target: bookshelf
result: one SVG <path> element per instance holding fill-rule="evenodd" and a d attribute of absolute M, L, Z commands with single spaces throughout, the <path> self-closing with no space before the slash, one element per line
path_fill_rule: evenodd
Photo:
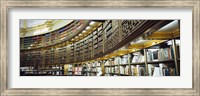
<path fill-rule="evenodd" d="M 75 49 L 74 48 L 74 44 L 71 44 L 70 47 L 70 62 L 73 62 L 74 60 L 74 58 L 75 54 L 74 56 L 75 52 L 74 54 Z"/>
<path fill-rule="evenodd" d="M 174 45 L 166 45 L 167 43 L 172 42 L 174 41 L 172 40 L 167 40 L 167 41 L 159 43 L 153 46 L 141 49 L 134 52 L 128 52 L 128 54 L 125 53 L 125 55 L 117 56 L 113 58 L 107 59 L 105 65 L 104 64 L 105 70 L 105 75 L 108 76 L 121 75 L 119 76 L 180 76 L 177 74 L 181 71 L 178 70 L 180 69 L 178 65 L 181 63 L 179 61 L 176 66 L 175 56 L 172 54 L 176 54 L 174 49 L 173 48 Z M 165 73 L 159 73 L 161 71 L 159 70 L 165 70 Z M 157 73 L 153 71 L 151 70 L 155 70 L 159 71 L 159 72 Z M 158 74 L 157 75 L 153 75 L 153 73 L 154 72 L 154 74 Z M 163 75 L 163 74 L 167 74 L 168 75 Z M 169 70 L 171 70 L 171 74 L 170 72 Z M 178 44 L 175 45 L 179 46 Z"/>
<path fill-rule="evenodd" d="M 106 20 L 93 25 L 92 29 L 88 30 L 84 33 L 79 32 L 79 34 L 70 34 L 75 33 L 80 30 L 85 26 L 85 22 L 90 22 L 83 20 L 76 20 L 69 25 L 59 29 L 52 32 L 37 36 L 20 38 L 20 47 L 22 49 L 20 52 L 20 65 L 25 67 L 30 66 L 34 70 L 40 71 L 37 66 L 43 66 L 48 68 L 52 70 L 60 70 L 62 71 L 49 72 L 54 75 L 59 74 L 74 76 L 175 76 L 179 76 L 180 70 L 180 42 L 180 33 L 178 28 L 171 31 L 164 32 L 162 28 L 173 21 L 145 20 Z M 59 69 L 61 65 L 68 66 L 61 69 Z M 73 40 L 67 37 L 74 36 Z M 148 27 L 143 28 L 145 24 Z M 39 45 L 42 48 L 38 48 Z M 159 74 L 158 70 L 161 70 Z M 146 31 L 148 28 L 148 32 Z M 44 73 L 47 74 L 48 72 Z"/>
<path fill-rule="evenodd" d="M 79 34 L 81 30 L 82 31 L 89 23 L 89 21 L 85 20 L 75 20 L 73 21 L 69 24 L 59 29 L 55 30 L 51 32 L 36 36 L 28 37 L 24 37 L 20 39 L 21 45 L 20 45 L 21 47 L 20 48 L 21 50 L 34 49 L 42 48 L 58 44 L 65 42 Z"/>
<path fill-rule="evenodd" d="M 59 64 L 65 64 L 66 62 L 66 47 L 62 47 L 58 49 L 59 59 Z"/>

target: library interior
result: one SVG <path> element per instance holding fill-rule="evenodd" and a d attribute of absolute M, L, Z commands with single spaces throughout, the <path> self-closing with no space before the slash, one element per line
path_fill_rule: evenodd
<path fill-rule="evenodd" d="M 62 19 L 54 20 L 47 20 L 21 19 L 19 24 L 20 30 L 20 67 L 19 71 L 21 76 L 180 76 L 180 20 L 111 20 L 60 20 Z"/>

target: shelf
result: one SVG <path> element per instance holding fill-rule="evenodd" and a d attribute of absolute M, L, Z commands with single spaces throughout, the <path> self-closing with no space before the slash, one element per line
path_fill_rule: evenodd
<path fill-rule="evenodd" d="M 103 65 L 106 67 L 110 67 L 112 65 Z"/>
<path fill-rule="evenodd" d="M 144 62 L 141 62 L 137 63 L 130 63 L 130 65 L 141 65 L 146 63 Z"/>
<path fill-rule="evenodd" d="M 128 65 L 134 65 L 133 67 L 135 67 L 135 65 L 140 65 L 150 64 L 169 63 L 173 63 L 176 61 L 174 60 L 169 60 L 155 61 L 143 62 L 146 60 L 139 60 L 139 61 L 132 58 L 134 54 L 135 55 L 141 54 L 145 55 L 142 52 L 153 52 L 156 50 L 151 47 L 154 46 L 159 46 L 155 48 L 166 48 L 164 47 L 159 47 L 164 44 L 159 44 L 168 40 L 154 40 L 144 39 L 146 38 L 142 36 L 144 35 L 148 35 L 150 34 L 137 33 L 137 34 L 139 38 L 133 39 L 135 38 L 127 38 L 130 37 L 135 37 L 133 33 L 135 32 L 133 31 L 129 31 L 131 30 L 135 28 L 133 25 L 129 26 L 131 23 L 127 23 L 128 25 L 124 27 L 124 29 L 129 28 L 133 28 L 129 30 L 130 29 L 124 30 L 128 32 L 125 32 L 119 33 L 123 29 L 119 21 L 118 23 L 119 31 L 114 32 L 112 29 L 116 27 L 111 24 L 107 23 L 106 28 L 102 28 L 100 33 L 96 31 L 95 35 L 94 37 L 93 30 L 92 32 L 87 34 L 83 34 L 84 38 L 84 39 L 77 41 L 70 41 L 70 45 L 64 44 L 60 44 L 57 46 L 51 46 L 44 49 L 38 50 L 39 52 L 34 53 L 35 49 L 33 50 L 21 50 L 20 53 L 24 56 L 20 56 L 20 64 L 22 61 L 25 66 L 31 66 L 30 64 L 37 66 L 49 66 L 46 64 L 56 65 L 65 64 L 69 62 L 75 64 L 84 62 L 84 63 L 102 60 L 111 60 L 112 57 L 112 64 L 114 65 L 105 65 L 104 63 L 104 67 L 106 70 L 115 67 L 115 72 L 119 72 L 117 71 L 117 67 L 128 67 Z M 143 27 L 137 27 L 139 28 L 137 29 L 142 28 L 141 30 L 137 30 L 137 32 L 144 31 L 148 29 L 155 28 L 159 27 L 159 28 L 167 24 L 161 22 L 170 22 L 167 20 L 153 20 L 150 22 L 148 20 L 144 20 L 149 22 L 144 24 L 145 25 L 149 24 L 149 28 Z M 127 61 L 129 62 L 123 62 L 128 64 L 117 64 L 118 60 L 116 63 L 113 63 L 113 58 L 118 57 L 122 58 L 127 57 L 123 55 L 131 56 Z M 164 56 L 159 54 L 160 58 L 156 55 L 153 59 L 152 58 L 148 59 L 150 60 L 156 59 L 154 58 L 162 59 L 161 56 Z M 28 47 L 28 43 L 33 41 L 32 38 L 29 38 L 23 43 L 28 42 L 27 45 Z M 136 22 L 140 22 L 140 20 L 133 20 L 132 23 Z M 49 34 L 53 36 L 53 38 L 50 38 L 50 42 L 55 36 L 56 35 Z M 96 72 L 86 71 L 82 71 L 83 72 L 98 73 Z M 92 68 L 98 68 L 97 66 L 89 67 Z M 153 51 L 149 49 L 146 50 L 146 48 L 152 48 Z M 70 73 L 76 71 L 66 71 Z M 149 54 L 146 55 L 150 57 L 154 55 L 154 54 L 149 56 Z M 137 63 L 129 63 L 133 61 L 133 62 L 136 61 Z M 43 69 L 46 70 L 54 70 L 52 69 Z M 108 22 L 113 22 L 112 20 L 110 21 L 105 21 Z M 43 38 L 45 39 L 49 39 L 48 35 L 47 38 Z M 180 59 L 180 58 L 177 59 L 179 63 Z M 117 74 L 120 75 L 127 75 L 125 74 Z M 161 24 L 160 27 L 156 25 Z M 56 50 L 51 51 L 52 48 Z M 142 37 L 141 41 L 140 42 L 140 37 Z M 109 63 L 105 63 L 107 64 L 111 64 L 110 61 Z M 107 39 L 106 40 L 107 35 L 109 35 Z M 171 45 L 169 45 L 171 49 L 172 49 Z M 42 65 L 41 62 L 45 62 Z M 132 68 L 129 66 L 129 70 L 130 69 Z M 156 21 L 158 23 L 153 23 Z M 108 32 L 105 30 L 109 30 Z M 93 40 L 95 37 L 95 41 Z M 131 58 L 134 59 L 132 61 Z M 81 71 L 77 71 L 77 72 L 81 72 Z M 123 33 L 123 36 L 119 36 L 122 35 Z M 96 30 L 95 27 L 94 30 Z M 155 25 L 157 26 L 152 26 Z M 173 52 L 168 52 L 171 53 Z M 172 54 L 171 57 L 172 59 Z M 37 59 L 39 58 L 40 60 Z M 57 70 L 59 69 L 54 69 Z"/>
<path fill-rule="evenodd" d="M 110 65 L 113 66 L 118 66 L 118 64 L 113 64 L 115 65 Z"/>
<path fill-rule="evenodd" d="M 125 76 L 129 76 L 131 75 L 124 74 L 114 73 L 110 73 L 108 74 L 117 75 Z"/>
<path fill-rule="evenodd" d="M 172 59 L 171 60 L 167 60 L 157 61 L 152 61 L 146 63 L 151 64 L 164 63 L 171 63 L 175 61 Z"/>
<path fill-rule="evenodd" d="M 95 72 L 91 71 L 90 73 L 97 73 L 99 72 Z"/>
<path fill-rule="evenodd" d="M 74 76 L 83 76 L 81 75 L 75 74 Z"/>
<path fill-rule="evenodd" d="M 130 64 L 119 64 L 119 66 L 125 66 Z"/>
<path fill-rule="evenodd" d="M 150 64 L 163 63 L 174 62 L 174 60 L 164 60 L 160 61 L 154 61 L 146 62 Z M 125 66 L 130 65 L 128 64 L 118 64 L 120 65 L 114 64 L 116 65 L 104 65 L 105 67 L 116 66 Z M 130 63 L 131 66 L 132 65 L 140 65 L 145 64 L 145 62 L 141 62 L 139 63 Z"/>

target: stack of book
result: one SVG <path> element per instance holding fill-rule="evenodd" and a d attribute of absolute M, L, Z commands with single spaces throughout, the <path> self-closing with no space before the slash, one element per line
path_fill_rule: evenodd
<path fill-rule="evenodd" d="M 170 64 L 158 63 L 160 64 L 148 64 L 149 77 L 150 76 L 175 76 L 176 74 L 175 68 L 171 66 L 167 66 Z"/>
<path fill-rule="evenodd" d="M 114 64 L 121 64 L 122 62 L 122 58 L 120 57 L 115 57 L 114 60 Z"/>
<path fill-rule="evenodd" d="M 154 49 L 148 49 L 147 54 L 147 61 L 158 61 L 167 60 L 174 59 L 174 56 L 172 46 L 171 46 L 168 48 Z"/>
<path fill-rule="evenodd" d="M 133 53 L 133 57 L 131 62 L 134 63 L 139 63 L 144 62 L 145 59 L 143 54 L 137 53 Z"/>

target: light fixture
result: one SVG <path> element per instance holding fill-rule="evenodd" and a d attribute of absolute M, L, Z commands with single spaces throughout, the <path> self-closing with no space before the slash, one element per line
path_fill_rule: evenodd
<path fill-rule="evenodd" d="M 87 30 L 83 30 L 82 33 L 85 33 L 86 31 Z"/>
<path fill-rule="evenodd" d="M 92 27 L 88 26 L 87 25 L 86 30 L 90 30 L 91 28 Z"/>
<path fill-rule="evenodd" d="M 93 21 L 89 23 L 91 24 L 89 25 L 94 25 L 96 23 Z"/>
<path fill-rule="evenodd" d="M 157 42 L 153 42 L 152 45 L 158 44 L 157 43 Z"/>
<path fill-rule="evenodd" d="M 80 37 L 82 34 L 79 34 Z"/>
<path fill-rule="evenodd" d="M 136 49 L 132 49 L 132 52 L 136 51 Z"/>

